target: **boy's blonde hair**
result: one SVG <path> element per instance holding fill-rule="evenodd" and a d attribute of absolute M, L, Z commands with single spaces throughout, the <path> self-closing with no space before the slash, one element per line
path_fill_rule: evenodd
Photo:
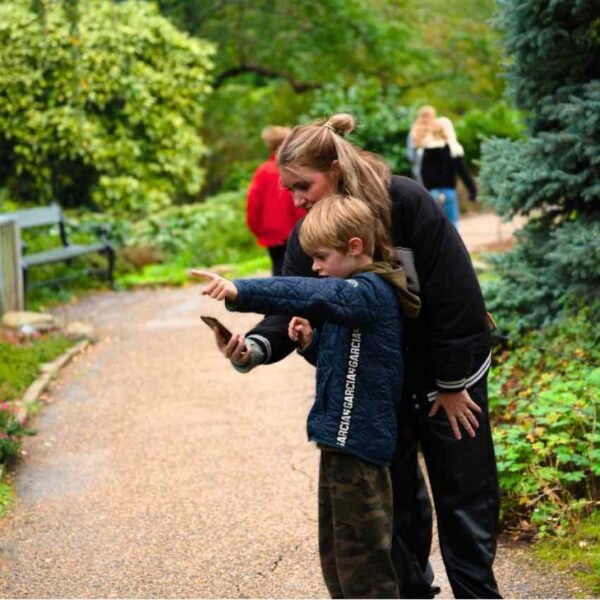
<path fill-rule="evenodd" d="M 316 202 L 304 219 L 299 231 L 299 241 L 305 253 L 311 256 L 321 247 L 332 248 L 341 252 L 345 252 L 350 239 L 356 237 L 363 241 L 363 254 L 373 257 L 389 260 L 393 254 L 392 248 L 384 226 L 366 202 L 351 196 L 333 195 Z"/>

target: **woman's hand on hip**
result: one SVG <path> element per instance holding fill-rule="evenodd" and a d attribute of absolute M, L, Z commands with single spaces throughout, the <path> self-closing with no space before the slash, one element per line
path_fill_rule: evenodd
<path fill-rule="evenodd" d="M 479 424 L 476 413 L 481 413 L 482 409 L 472 400 L 467 390 L 465 389 L 458 392 L 440 392 L 429 413 L 429 417 L 435 416 L 441 407 L 444 409 L 453 432 L 456 439 L 461 441 L 462 437 L 460 429 L 461 425 L 470 437 L 475 437 Z"/>

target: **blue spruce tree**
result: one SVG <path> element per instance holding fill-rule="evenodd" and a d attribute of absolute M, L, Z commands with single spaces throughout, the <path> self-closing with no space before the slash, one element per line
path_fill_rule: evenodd
<path fill-rule="evenodd" d="M 600 4 L 594 0 L 500 0 L 499 23 L 505 33 L 505 46 L 510 59 L 508 70 L 509 89 L 517 106 L 528 115 L 529 136 L 521 140 L 492 139 L 483 145 L 481 179 L 488 199 L 500 215 L 508 219 L 516 215 L 526 215 L 528 222 L 512 252 L 492 259 L 502 278 L 485 289 L 488 306 L 505 324 L 510 318 L 518 328 L 538 327 L 585 303 L 600 312 Z"/>

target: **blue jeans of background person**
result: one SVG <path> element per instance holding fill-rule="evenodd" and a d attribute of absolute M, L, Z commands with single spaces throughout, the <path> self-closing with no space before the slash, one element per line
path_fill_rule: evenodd
<path fill-rule="evenodd" d="M 459 212 L 458 200 L 455 188 L 436 188 L 430 190 L 430 193 L 434 199 L 442 208 L 448 218 L 458 230 Z"/>

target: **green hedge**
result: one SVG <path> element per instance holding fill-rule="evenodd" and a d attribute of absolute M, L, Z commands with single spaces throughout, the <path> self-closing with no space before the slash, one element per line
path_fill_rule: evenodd
<path fill-rule="evenodd" d="M 600 351 L 595 321 L 590 319 L 591 311 L 585 310 L 541 331 L 527 334 L 502 352 L 490 375 L 490 407 L 495 422 L 494 433 L 502 497 L 503 521 L 508 528 L 527 529 L 534 534 L 565 533 L 581 514 L 593 511 L 600 498 L 600 432 L 597 427 L 600 383 Z"/>
<path fill-rule="evenodd" d="M 76 25 L 69 19 L 62 2 L 44 2 L 44 17 L 35 14 L 30 0 L 6 0 L 0 4 L 0 181 L 19 202 L 41 204 L 56 201 L 64 207 L 86 207 L 137 218 L 172 204 L 196 198 L 205 179 L 200 161 L 207 151 L 198 133 L 201 126 L 214 48 L 210 43 L 184 34 L 159 13 L 154 3 L 137 0 L 118 2 L 103 0 L 80 4 L 80 14 Z"/>
<path fill-rule="evenodd" d="M 246 196 L 244 190 L 228 192 L 209 197 L 204 203 L 170 208 L 134 224 L 128 244 L 134 246 L 152 246 L 164 253 L 166 261 L 172 261 L 189 266 L 198 265 L 207 266 L 226 263 L 236 263 L 264 254 L 264 250 L 259 247 L 255 239 L 246 226 L 245 217 Z"/>

